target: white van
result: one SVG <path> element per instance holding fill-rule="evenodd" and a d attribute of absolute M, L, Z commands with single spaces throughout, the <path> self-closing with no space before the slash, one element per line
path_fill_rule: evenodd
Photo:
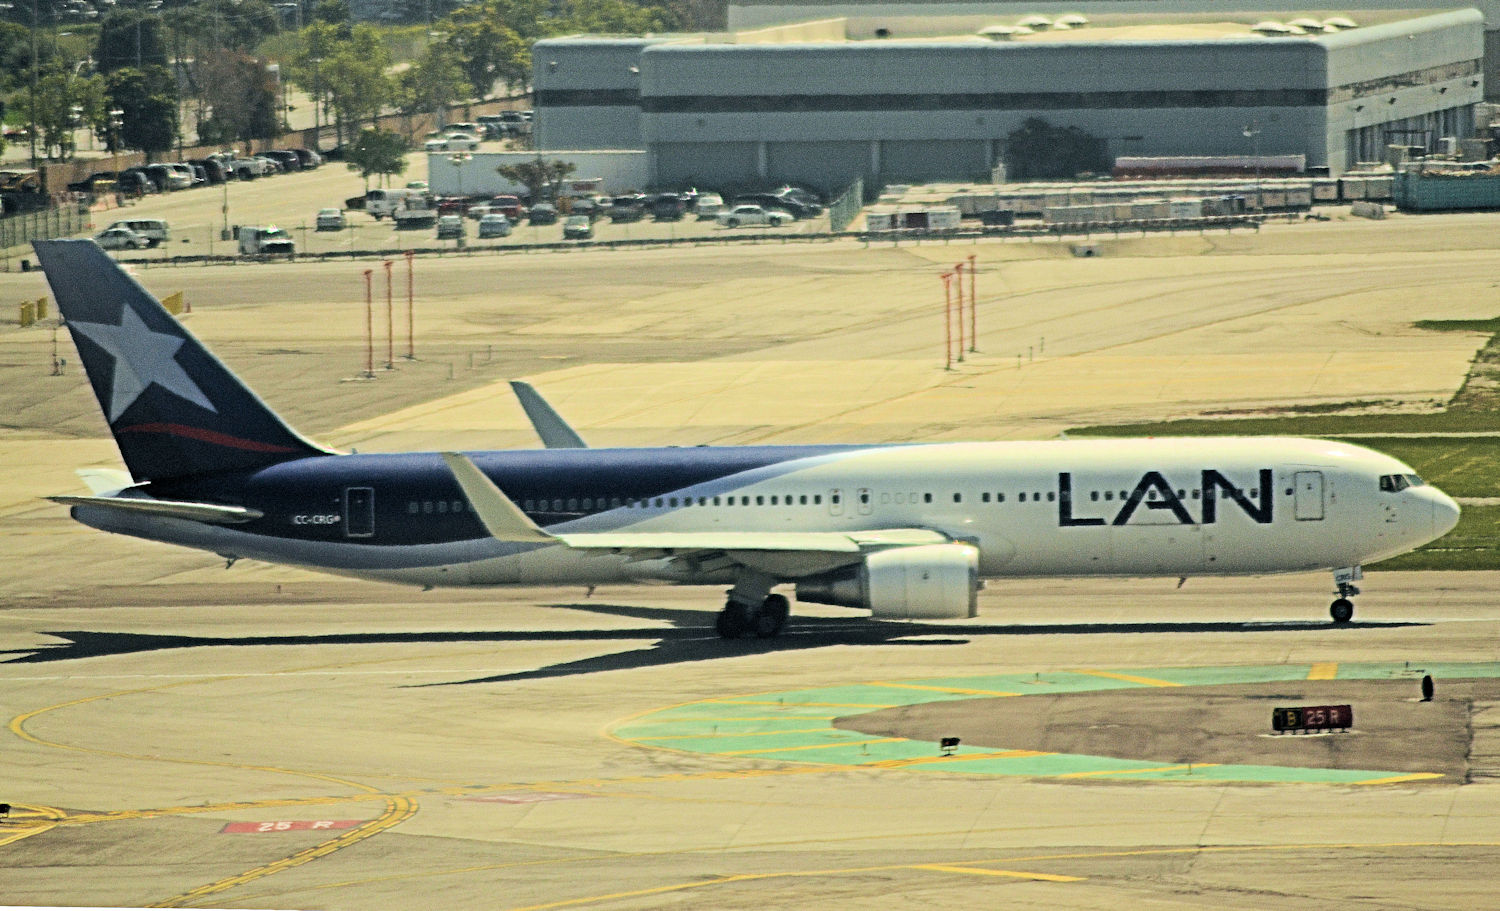
<path fill-rule="evenodd" d="M 168 223 L 164 220 L 158 219 L 127 219 L 114 222 L 107 227 L 111 229 L 118 227 L 126 228 L 147 239 L 152 247 L 158 246 L 170 239 Z"/>
<path fill-rule="evenodd" d="M 408 189 L 372 189 L 366 192 L 364 210 L 378 220 L 385 216 L 393 214 L 397 208 L 405 208 L 408 198 L 423 195 L 423 191 Z"/>

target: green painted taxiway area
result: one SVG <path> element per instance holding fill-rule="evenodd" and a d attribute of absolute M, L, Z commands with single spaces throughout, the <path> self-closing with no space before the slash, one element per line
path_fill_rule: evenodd
<path fill-rule="evenodd" d="M 936 742 L 876 736 L 834 727 L 833 720 L 877 711 L 942 701 L 1007 698 L 1164 687 L 1192 687 L 1316 680 L 1419 680 L 1425 674 L 1444 680 L 1500 678 L 1500 663 L 1429 663 L 1422 666 L 1394 663 L 1325 663 L 1296 665 L 1125 669 L 1081 669 L 1063 672 L 883 680 L 825 688 L 769 692 L 696 701 L 653 710 L 616 722 L 608 731 L 613 738 L 644 747 L 726 757 L 853 767 L 984 775 L 1160 781 L 1320 783 L 1355 785 L 1381 785 L 1443 777 L 1436 773 L 1257 765 L 1163 763 L 1105 756 L 961 746 L 946 755 Z"/>

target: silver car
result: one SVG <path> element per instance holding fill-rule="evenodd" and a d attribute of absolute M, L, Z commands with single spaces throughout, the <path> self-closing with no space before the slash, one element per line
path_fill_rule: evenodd
<path fill-rule="evenodd" d="M 148 239 L 127 228 L 118 226 L 108 228 L 95 236 L 94 240 L 102 248 L 106 250 L 135 249 L 143 249 L 151 245 Z"/>

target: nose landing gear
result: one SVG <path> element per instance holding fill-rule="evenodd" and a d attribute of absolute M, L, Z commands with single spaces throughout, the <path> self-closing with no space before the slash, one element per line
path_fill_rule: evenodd
<path fill-rule="evenodd" d="M 1353 582 L 1362 579 L 1362 568 L 1357 566 L 1334 571 L 1337 597 L 1330 606 L 1330 614 L 1335 624 L 1346 624 L 1352 619 L 1354 607 L 1351 597 L 1359 594 L 1360 590 Z"/>

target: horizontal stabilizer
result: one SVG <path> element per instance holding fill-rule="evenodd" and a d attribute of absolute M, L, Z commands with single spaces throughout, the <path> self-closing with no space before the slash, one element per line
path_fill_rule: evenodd
<path fill-rule="evenodd" d="M 103 508 L 125 512 L 220 524 L 238 524 L 264 517 L 260 511 L 239 507 L 214 504 L 124 497 L 66 496 L 53 496 L 46 499 L 65 505 Z"/>

